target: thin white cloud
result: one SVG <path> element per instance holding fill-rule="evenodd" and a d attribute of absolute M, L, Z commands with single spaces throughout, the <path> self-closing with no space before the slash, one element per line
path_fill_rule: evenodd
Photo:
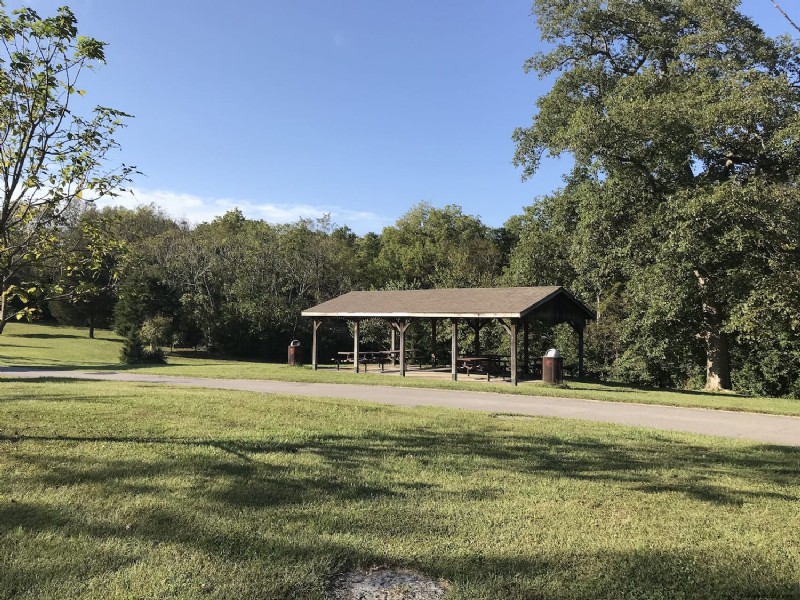
<path fill-rule="evenodd" d="M 250 218 L 263 220 L 272 223 L 291 223 L 303 218 L 314 219 L 329 214 L 333 222 L 341 226 L 346 225 L 360 235 L 370 231 L 379 232 L 386 226 L 394 222 L 394 218 L 386 217 L 367 211 L 357 211 L 345 209 L 337 206 L 281 203 L 259 203 L 247 200 L 204 197 L 186 193 L 180 193 L 164 190 L 151 190 L 136 188 L 132 192 L 113 198 L 104 198 L 96 202 L 97 207 L 122 206 L 129 208 L 152 204 L 159 207 L 174 218 L 182 219 L 195 224 L 210 221 L 236 208 Z"/>

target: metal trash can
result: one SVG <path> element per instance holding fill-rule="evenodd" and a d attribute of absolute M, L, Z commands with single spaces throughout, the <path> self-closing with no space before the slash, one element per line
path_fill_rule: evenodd
<path fill-rule="evenodd" d="M 555 384 L 560 384 L 563 380 L 563 359 L 560 354 L 559 350 L 554 348 L 547 351 L 542 360 L 542 378 L 544 383 Z"/>
<path fill-rule="evenodd" d="M 303 366 L 303 360 L 301 342 L 298 340 L 292 340 L 288 348 L 288 366 Z"/>

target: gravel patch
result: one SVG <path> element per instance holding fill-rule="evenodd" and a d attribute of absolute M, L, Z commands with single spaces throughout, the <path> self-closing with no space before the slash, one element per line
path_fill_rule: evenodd
<path fill-rule="evenodd" d="M 443 599 L 448 587 L 446 582 L 439 580 L 435 580 L 420 573 L 404 570 L 375 569 L 367 572 L 361 571 L 350 571 L 339 577 L 335 583 L 331 600 L 438 600 Z"/>

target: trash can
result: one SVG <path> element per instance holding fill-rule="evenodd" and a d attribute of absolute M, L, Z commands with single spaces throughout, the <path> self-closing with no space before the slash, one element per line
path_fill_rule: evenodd
<path fill-rule="evenodd" d="M 555 384 L 560 384 L 563 380 L 562 368 L 563 364 L 563 360 L 558 349 L 553 348 L 547 351 L 543 358 L 542 365 L 542 378 L 544 383 Z"/>
<path fill-rule="evenodd" d="M 288 348 L 288 366 L 302 366 L 303 364 L 302 348 L 299 340 L 292 340 Z"/>

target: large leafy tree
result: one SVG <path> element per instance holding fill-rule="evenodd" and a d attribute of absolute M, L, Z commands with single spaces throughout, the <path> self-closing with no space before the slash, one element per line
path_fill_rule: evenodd
<path fill-rule="evenodd" d="M 173 317 L 175 327 L 185 334 L 196 328 L 207 347 L 229 354 L 285 356 L 286 344 L 307 331 L 299 315 L 303 309 L 350 290 L 357 283 L 359 267 L 355 237 L 346 230 L 334 228 L 328 217 L 283 225 L 248 219 L 237 209 L 193 229 L 173 229 L 133 246 L 126 261 L 120 301 L 115 310 L 116 327 L 122 331 L 138 328 L 145 319 L 158 313 Z"/>
<path fill-rule="evenodd" d="M 170 318 L 174 329 L 183 332 L 183 342 L 192 344 L 197 341 L 196 330 L 187 324 L 180 300 L 181 294 L 178 284 L 171 278 L 165 265 L 174 263 L 176 255 L 180 256 L 182 241 L 189 230 L 185 223 L 177 223 L 154 206 L 144 206 L 133 210 L 117 207 L 104 209 L 102 217 L 115 224 L 114 236 L 125 243 L 126 251 L 120 266 L 120 277 L 114 309 L 113 325 L 119 334 L 128 337 L 133 329 L 138 330 L 147 320 L 165 316 Z"/>
<path fill-rule="evenodd" d="M 85 92 L 77 86 L 82 72 L 104 62 L 104 42 L 78 35 L 75 15 L 66 7 L 59 8 L 55 16 L 44 18 L 28 7 L 8 13 L 0 1 L 0 191 L 2 195 L 0 209 L 0 332 L 9 319 L 31 313 L 27 303 L 33 294 L 41 298 L 65 293 L 46 288 L 43 281 L 23 281 L 40 270 L 39 265 L 65 253 L 61 242 L 66 238 L 58 233 L 71 209 L 77 204 L 115 193 L 127 181 L 133 169 L 129 166 L 107 167 L 106 154 L 117 145 L 112 136 L 127 115 L 121 111 L 100 106 L 81 114 L 80 105 Z"/>
<path fill-rule="evenodd" d="M 798 264 L 798 218 L 796 189 L 800 143 L 800 81 L 797 46 L 788 39 L 772 40 L 737 10 L 737 3 L 718 0 L 537 0 L 533 8 L 549 51 L 534 56 L 525 66 L 543 76 L 556 75 L 551 91 L 539 99 L 532 125 L 515 131 L 516 161 L 528 176 L 536 171 L 543 154 L 571 153 L 576 163 L 570 181 L 576 190 L 592 190 L 591 196 L 577 192 L 575 233 L 584 231 L 582 257 L 613 256 L 619 264 L 612 283 L 625 285 L 629 338 L 639 344 L 638 358 L 652 363 L 669 359 L 663 348 L 648 356 L 645 347 L 664 335 L 681 337 L 684 349 L 701 339 L 705 349 L 707 388 L 730 388 L 730 346 L 739 335 L 756 297 L 771 297 L 770 289 L 796 285 Z M 589 234 L 602 230 L 613 234 L 600 238 Z M 611 268 L 600 259 L 596 268 Z"/>
<path fill-rule="evenodd" d="M 58 282 L 54 291 L 70 290 L 64 299 L 51 301 L 49 305 L 50 311 L 60 323 L 80 326 L 87 325 L 89 338 L 94 339 L 95 327 L 109 325 L 114 305 L 119 277 L 119 265 L 123 261 L 127 248 L 125 240 L 118 233 L 117 225 L 111 211 L 99 212 L 92 207 L 79 215 L 76 222 L 68 226 L 62 233 L 60 244 L 70 249 L 63 262 L 54 266 L 51 279 Z"/>
<path fill-rule="evenodd" d="M 492 287 L 499 272 L 502 259 L 492 231 L 477 217 L 463 214 L 461 207 L 454 205 L 437 208 L 423 201 L 413 207 L 396 221 L 394 226 L 384 228 L 382 235 L 382 245 L 376 263 L 387 279 L 386 285 L 403 288 L 410 287 L 430 288 L 445 287 Z"/>

